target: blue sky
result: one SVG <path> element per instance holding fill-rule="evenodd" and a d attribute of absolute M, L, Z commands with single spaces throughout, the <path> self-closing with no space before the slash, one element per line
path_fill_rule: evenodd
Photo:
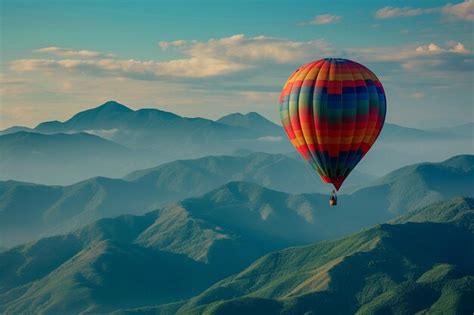
<path fill-rule="evenodd" d="M 461 2 L 431 1 L 200 1 L 44 1 L 2 0 L 1 7 L 0 128 L 16 125 L 33 126 L 44 120 L 64 120 L 78 111 L 98 105 L 112 98 L 133 108 L 156 107 L 187 116 L 200 116 L 216 118 L 227 113 L 256 111 L 278 122 L 278 96 L 280 88 L 291 72 L 301 64 L 325 57 L 345 57 L 365 64 L 379 76 L 386 90 L 388 101 L 387 121 L 409 126 L 429 128 L 473 122 L 473 76 L 474 1 Z"/>

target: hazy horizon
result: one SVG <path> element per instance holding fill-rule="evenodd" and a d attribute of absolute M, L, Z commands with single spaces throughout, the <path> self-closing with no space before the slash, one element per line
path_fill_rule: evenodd
<path fill-rule="evenodd" d="M 14 124 L 0 129 L 0 131 L 13 127 L 26 127 L 34 129 L 39 124 L 44 122 L 55 121 L 64 122 L 70 119 L 76 114 L 80 112 L 89 110 L 100 106 L 105 104 L 109 102 L 115 102 L 119 104 L 123 105 L 135 111 L 142 109 L 154 109 L 166 112 L 174 113 L 186 118 L 204 118 L 216 121 L 217 120 L 225 116 L 233 114 L 239 114 L 246 115 L 250 113 L 256 113 L 260 115 L 266 119 L 280 126 L 281 126 L 281 120 L 274 120 L 264 114 L 257 111 L 252 111 L 252 110 L 241 112 L 228 112 L 216 117 L 206 117 L 206 115 L 199 115 L 199 114 L 187 116 L 186 114 L 182 115 L 178 113 L 168 109 L 157 107 L 152 107 L 148 106 L 140 107 L 133 106 L 132 104 L 125 104 L 117 100 L 110 99 L 101 104 L 97 104 L 72 114 L 62 119 L 56 119 L 54 118 L 50 120 L 40 121 L 36 123 L 29 125 L 24 125 Z M 406 128 L 410 128 L 424 130 L 428 130 L 432 129 L 443 128 L 456 127 L 474 123 L 474 121 L 468 121 L 463 123 L 451 125 L 440 126 L 432 128 L 420 128 L 417 126 L 410 126 L 397 123 L 386 122 L 389 124 L 391 124 Z"/>

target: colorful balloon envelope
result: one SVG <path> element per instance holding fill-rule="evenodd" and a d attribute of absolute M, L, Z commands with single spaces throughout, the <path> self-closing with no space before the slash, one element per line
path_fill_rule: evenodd
<path fill-rule="evenodd" d="M 317 171 L 324 183 L 331 183 L 338 190 L 351 172 L 373 145 L 381 131 L 385 120 L 386 112 L 386 98 L 382 84 L 373 72 L 364 66 L 351 60 L 336 58 L 327 58 L 308 63 L 300 67 L 289 77 L 282 90 L 280 97 L 280 115 L 284 129 L 293 145 L 303 157 Z"/>

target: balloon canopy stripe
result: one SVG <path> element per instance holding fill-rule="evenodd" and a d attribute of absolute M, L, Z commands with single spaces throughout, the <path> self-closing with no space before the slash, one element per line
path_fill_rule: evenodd
<path fill-rule="evenodd" d="M 338 190 L 351 171 L 369 150 L 379 135 L 385 119 L 386 111 L 386 100 L 383 86 L 374 73 L 364 66 L 351 60 L 335 58 L 328 58 L 311 62 L 299 68 L 289 77 L 282 90 L 280 97 L 280 114 L 283 126 L 291 142 L 300 153 L 312 166 L 319 174 L 324 182 L 331 183 Z"/>

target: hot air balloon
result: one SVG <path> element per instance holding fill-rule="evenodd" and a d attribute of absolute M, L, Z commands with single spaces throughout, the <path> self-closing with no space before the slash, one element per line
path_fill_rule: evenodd
<path fill-rule="evenodd" d="M 323 182 L 332 184 L 337 191 L 354 168 L 369 150 L 376 140 L 382 129 L 386 114 L 386 98 L 382 84 L 373 72 L 366 67 L 356 62 L 350 60 L 337 58 L 328 58 L 314 61 L 300 67 L 289 77 L 282 90 L 279 101 L 280 105 L 280 114 L 284 130 L 292 144 L 303 157 L 314 168 L 321 178 Z M 337 200 L 334 191 L 331 195 L 330 204 L 335 204 Z"/>

